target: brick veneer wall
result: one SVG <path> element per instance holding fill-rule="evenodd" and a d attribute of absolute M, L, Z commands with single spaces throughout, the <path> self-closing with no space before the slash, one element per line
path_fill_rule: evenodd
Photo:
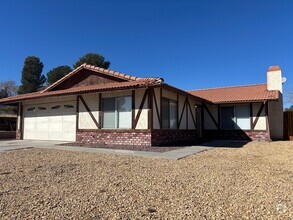
<path fill-rule="evenodd" d="M 233 131 L 205 130 L 204 133 L 204 137 L 210 139 L 217 139 L 244 140 L 251 140 L 256 141 L 254 140 L 261 141 L 269 141 L 270 139 L 269 133 L 266 131 L 245 131 L 237 130 Z"/>
<path fill-rule="evenodd" d="M 149 130 L 143 131 L 119 131 L 87 130 L 78 130 L 76 136 L 76 141 L 79 143 L 89 144 L 114 145 L 126 145 L 147 146 L 151 146 L 151 133 Z"/>
<path fill-rule="evenodd" d="M 174 145 L 172 146 L 182 145 L 187 145 L 194 144 L 198 142 L 197 135 L 195 130 L 152 130 L 154 131 L 146 130 L 134 130 L 130 131 L 124 130 L 119 131 L 91 130 L 78 130 L 76 137 L 76 142 L 81 143 L 87 144 L 116 145 L 125 145 L 148 146 L 167 146 Z"/>
<path fill-rule="evenodd" d="M 196 130 L 153 130 L 152 133 L 152 145 L 155 146 L 169 146 L 174 145 L 172 146 L 185 145 L 190 145 L 198 143 L 197 133 Z"/>

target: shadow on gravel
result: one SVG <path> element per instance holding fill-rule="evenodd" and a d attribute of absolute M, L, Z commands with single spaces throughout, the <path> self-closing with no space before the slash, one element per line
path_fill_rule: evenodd
<path fill-rule="evenodd" d="M 228 148 L 241 148 L 250 142 L 252 141 L 232 140 L 213 140 L 208 142 L 207 142 L 197 145 L 200 146 L 211 147 Z"/>

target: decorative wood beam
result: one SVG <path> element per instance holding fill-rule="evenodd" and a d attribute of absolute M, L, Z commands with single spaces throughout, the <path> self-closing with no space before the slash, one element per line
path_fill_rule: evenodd
<path fill-rule="evenodd" d="M 160 113 L 161 115 L 160 120 L 159 124 L 160 122 L 160 129 L 162 129 L 162 119 L 163 121 L 162 117 L 163 113 L 162 115 L 162 93 L 163 91 L 161 86 L 160 88 Z"/>
<path fill-rule="evenodd" d="M 159 122 L 160 130 L 161 128 L 161 122 L 160 124 L 161 118 L 161 112 L 159 115 L 159 111 L 157 101 L 155 92 L 153 92 L 153 96 L 155 107 L 156 108 L 157 116 Z"/>
<path fill-rule="evenodd" d="M 218 103 L 217 107 L 218 111 L 218 130 L 220 130 L 221 126 L 221 113 L 220 109 L 221 111 L 220 106 Z"/>
<path fill-rule="evenodd" d="M 132 90 L 132 129 L 134 129 L 135 114 L 135 90 Z"/>
<path fill-rule="evenodd" d="M 177 118 L 176 117 L 177 123 L 177 131 L 179 128 L 179 93 L 177 93 L 177 112 L 176 116 Z"/>
<path fill-rule="evenodd" d="M 262 111 L 263 111 L 263 109 L 265 105 L 263 102 L 260 108 L 254 121 L 252 125 L 252 128 L 251 128 L 253 131 L 258 121 Z"/>
<path fill-rule="evenodd" d="M 99 116 L 98 121 L 99 125 L 99 129 L 101 129 L 102 125 L 102 93 L 99 93 Z"/>
<path fill-rule="evenodd" d="M 186 101 L 187 97 L 186 98 L 182 109 L 182 113 L 181 111 L 179 122 L 178 125 L 179 129 L 180 127 L 183 116 L 184 111 L 186 106 Z"/>
<path fill-rule="evenodd" d="M 152 129 L 153 128 L 152 123 L 153 125 L 153 98 L 152 100 L 153 94 L 152 96 L 153 92 L 153 88 L 149 88 L 148 91 L 148 129 Z"/>
<path fill-rule="evenodd" d="M 196 128 L 196 122 L 193 114 L 192 113 L 192 109 L 189 101 L 188 99 L 188 104 L 189 108 L 192 118 L 195 128 Z"/>
<path fill-rule="evenodd" d="M 77 95 L 76 108 L 76 132 L 78 130 L 79 124 L 79 101 L 80 95 Z"/>
<path fill-rule="evenodd" d="M 143 97 L 143 98 L 140 105 L 139 110 L 135 118 L 133 128 L 134 126 L 134 130 L 136 127 L 141 114 L 144 104 L 146 100 L 147 94 L 148 96 L 148 90 L 146 89 L 144 94 Z"/>
<path fill-rule="evenodd" d="M 206 110 L 210 117 L 216 126 L 218 130 L 219 128 L 219 124 L 218 124 L 213 116 L 210 111 L 207 107 L 205 103 L 203 103 L 203 106 Z"/>
<path fill-rule="evenodd" d="M 89 114 L 93 121 L 97 127 L 98 129 L 100 126 L 96 119 L 92 113 L 90 109 L 85 101 L 81 95 L 80 97 L 79 97 L 84 106 Z"/>
<path fill-rule="evenodd" d="M 254 104 L 250 103 L 250 129 L 252 129 L 253 125 L 253 105 Z"/>
<path fill-rule="evenodd" d="M 269 117 L 268 119 L 269 115 L 268 108 L 268 102 L 266 102 L 265 107 L 266 122 L 266 132 L 267 130 L 269 141 L 271 139 L 270 134 Z"/>

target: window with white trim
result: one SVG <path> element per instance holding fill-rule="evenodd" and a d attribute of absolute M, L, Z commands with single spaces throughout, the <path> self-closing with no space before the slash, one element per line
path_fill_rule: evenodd
<path fill-rule="evenodd" d="M 123 128 L 127 129 L 132 127 L 132 103 L 131 96 L 126 96 L 122 97 L 102 98 L 102 128 L 111 129 Z"/>
<path fill-rule="evenodd" d="M 221 129 L 224 130 L 249 130 L 251 129 L 250 122 L 250 110 L 249 105 L 241 105 L 237 106 L 225 106 L 221 107 Z"/>
<path fill-rule="evenodd" d="M 167 129 L 177 129 L 177 101 L 165 98 L 162 98 L 162 128 Z"/>

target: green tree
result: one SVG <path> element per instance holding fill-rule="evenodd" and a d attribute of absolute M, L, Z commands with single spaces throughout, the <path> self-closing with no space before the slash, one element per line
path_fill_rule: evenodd
<path fill-rule="evenodd" d="M 47 73 L 47 81 L 48 85 L 50 85 L 54 83 L 66 75 L 73 70 L 68 66 L 66 65 L 64 66 L 59 66 L 55 68 L 54 68 Z"/>
<path fill-rule="evenodd" d="M 17 95 L 18 86 L 17 86 L 15 81 L 10 80 L 8 81 L 4 81 L 0 82 L 0 98 L 5 98 L 5 97 Z"/>
<path fill-rule="evenodd" d="M 107 69 L 109 68 L 110 64 L 110 62 L 109 61 L 105 61 L 105 59 L 102 55 L 95 53 L 87 53 L 87 54 L 79 58 L 79 60 L 74 63 L 73 67 L 76 68 L 83 64 L 84 63 Z"/>
<path fill-rule="evenodd" d="M 0 92 L 0 99 L 8 97 L 8 93 L 5 89 L 1 89 Z"/>
<path fill-rule="evenodd" d="M 288 111 L 293 111 L 293 106 L 292 104 L 289 108 L 285 108 L 286 113 Z"/>
<path fill-rule="evenodd" d="M 45 76 L 41 74 L 44 66 L 43 64 L 38 57 L 32 56 L 28 56 L 25 60 L 22 72 L 22 76 L 21 81 L 22 85 L 19 88 L 18 92 L 19 94 L 23 94 L 33 92 L 35 92 L 39 90 L 45 82 L 46 80 Z"/>

